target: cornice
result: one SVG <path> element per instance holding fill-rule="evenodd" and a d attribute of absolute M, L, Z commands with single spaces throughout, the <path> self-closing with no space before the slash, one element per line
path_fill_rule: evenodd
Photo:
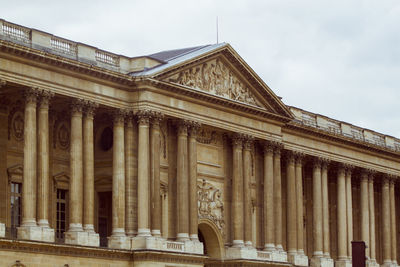
<path fill-rule="evenodd" d="M 113 71 L 103 68 L 88 64 L 64 57 L 42 51 L 10 42 L 4 40 L 0 40 L 0 52 L 4 52 L 11 55 L 35 61 L 37 63 L 42 63 L 72 71 L 98 78 L 110 81 L 116 83 L 124 85 L 134 85 L 134 79 L 129 75 Z"/>
<path fill-rule="evenodd" d="M 229 108 L 251 114 L 278 121 L 284 123 L 288 123 L 292 119 L 280 115 L 269 112 L 261 108 L 255 107 L 228 99 L 218 96 L 209 94 L 200 90 L 198 90 L 185 86 L 173 83 L 156 80 L 156 79 L 149 78 L 141 81 L 141 85 L 148 85 L 156 87 L 193 98 L 199 100 L 201 100 Z"/>
<path fill-rule="evenodd" d="M 303 125 L 298 124 L 294 122 L 291 122 L 282 127 L 282 131 L 286 130 L 285 129 L 298 131 L 314 136 L 349 145 L 353 146 L 370 151 L 380 153 L 384 153 L 389 156 L 399 158 L 400 153 L 369 143 L 362 142 L 352 138 L 341 135 L 337 135 L 314 127 Z"/>

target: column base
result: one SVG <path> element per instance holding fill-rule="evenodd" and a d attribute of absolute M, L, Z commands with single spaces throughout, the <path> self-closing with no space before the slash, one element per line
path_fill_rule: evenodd
<path fill-rule="evenodd" d="M 311 258 L 310 266 L 315 267 L 334 267 L 334 263 L 333 259 L 325 257 L 315 257 Z"/>
<path fill-rule="evenodd" d="M 302 255 L 295 253 L 288 253 L 287 256 L 288 262 L 294 264 L 292 265 L 301 266 L 308 266 L 308 257 L 306 255 Z"/>
<path fill-rule="evenodd" d="M 288 261 L 287 257 L 287 253 L 283 251 L 273 250 L 274 251 L 264 249 L 264 251 L 257 251 L 257 256 L 258 260 L 270 261 L 277 262 L 283 262 L 287 263 Z"/>
<path fill-rule="evenodd" d="M 226 258 L 229 259 L 258 259 L 257 250 L 253 247 L 246 247 L 248 246 L 239 247 L 231 246 L 233 247 L 228 247 L 226 250 Z"/>
<path fill-rule="evenodd" d="M 348 259 L 342 259 L 340 260 L 336 260 L 335 265 L 335 267 L 352 267 L 352 261 Z"/>
<path fill-rule="evenodd" d="M 114 236 L 116 235 L 108 237 L 108 248 L 119 249 L 124 249 L 128 250 L 131 249 L 131 238 L 130 238 L 125 235 L 120 235 Z"/>
<path fill-rule="evenodd" d="M 366 267 L 379 267 L 379 264 L 375 261 L 377 260 L 375 260 L 370 259 L 366 261 Z"/>
<path fill-rule="evenodd" d="M 5 224 L 1 223 L 0 224 L 0 238 L 2 237 L 6 237 L 5 236 L 6 229 Z"/>
<path fill-rule="evenodd" d="M 65 232 L 65 244 L 74 245 L 86 246 L 95 247 L 99 247 L 100 245 L 100 239 L 99 234 L 95 233 L 96 232 L 76 231 L 67 231 L 69 232 Z"/>
<path fill-rule="evenodd" d="M 131 238 L 130 239 L 131 245 L 130 245 L 133 250 L 143 249 L 158 250 L 164 250 L 166 249 L 166 245 L 165 243 L 165 247 L 163 243 L 166 242 L 163 238 L 159 237 L 147 236 L 138 236 Z"/>
<path fill-rule="evenodd" d="M 17 228 L 17 235 L 18 239 L 47 242 L 55 242 L 55 234 L 54 229 L 48 227 L 32 226 L 22 226 Z"/>
<path fill-rule="evenodd" d="M 398 267 L 398 265 L 396 263 L 392 262 L 385 262 L 379 266 L 386 267 Z"/>

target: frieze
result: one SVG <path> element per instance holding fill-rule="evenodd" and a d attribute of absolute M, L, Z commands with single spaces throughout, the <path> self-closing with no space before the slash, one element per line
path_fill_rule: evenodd
<path fill-rule="evenodd" d="M 201 66 L 197 66 L 184 70 L 170 78 L 169 81 L 186 86 L 202 90 L 212 94 L 224 97 L 237 101 L 256 106 L 259 106 L 249 88 L 241 81 L 235 75 L 219 58 L 211 61 L 203 63 Z"/>
<path fill-rule="evenodd" d="M 224 209 L 223 206 L 222 194 L 220 190 L 211 184 L 207 182 L 203 179 L 202 181 L 198 181 L 197 187 L 198 191 L 197 190 L 198 196 L 198 213 L 199 219 L 208 219 L 215 223 L 218 228 L 223 234 L 225 225 L 223 214 Z"/>

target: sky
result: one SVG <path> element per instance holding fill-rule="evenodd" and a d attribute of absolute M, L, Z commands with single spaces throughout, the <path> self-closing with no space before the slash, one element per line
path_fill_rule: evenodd
<path fill-rule="evenodd" d="M 178 0 L 74 1 L 50 1 L 46 0 L 26 1 L 3 1 L 0 10 L 0 18 L 75 41 L 85 43 L 107 51 L 128 56 L 148 55 L 159 51 L 217 43 L 217 16 L 218 20 L 218 41 L 229 43 L 250 66 L 286 104 L 389 135 L 400 138 L 400 1 L 396 0 L 328 0 L 305 0 L 299 1 L 283 0 L 227 0 Z"/>

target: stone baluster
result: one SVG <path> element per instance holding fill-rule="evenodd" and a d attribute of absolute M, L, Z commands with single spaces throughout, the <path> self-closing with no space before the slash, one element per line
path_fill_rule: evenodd
<path fill-rule="evenodd" d="M 23 174 L 22 197 L 22 218 L 21 227 L 18 228 L 18 238 L 30 240 L 41 240 L 41 236 L 37 233 L 36 210 L 36 195 L 37 176 L 36 178 L 37 170 L 37 141 L 36 113 L 37 99 L 38 93 L 37 89 L 31 88 L 25 90 L 25 105 L 24 128 L 24 141 Z"/>
<path fill-rule="evenodd" d="M 126 115 L 126 111 L 122 110 L 117 110 L 114 112 L 113 129 L 113 158 L 112 195 L 112 233 L 108 240 L 108 247 L 113 248 L 129 249 L 130 245 L 125 233 L 125 170 L 124 131 L 125 133 L 124 124 L 124 119 Z"/>
<path fill-rule="evenodd" d="M 274 220 L 274 183 L 273 160 L 273 151 L 274 147 L 270 142 L 264 144 L 264 205 L 264 226 L 265 240 L 264 251 L 275 251 L 274 231 L 275 233 Z"/>
<path fill-rule="evenodd" d="M 300 153 L 296 153 L 295 156 L 295 168 L 296 190 L 296 205 L 297 217 L 296 221 L 297 229 L 297 248 L 298 254 L 303 255 L 304 255 L 304 248 L 303 241 L 304 243 L 303 237 L 304 239 L 303 218 L 304 214 L 303 213 L 303 171 L 302 172 L 304 154 Z"/>
<path fill-rule="evenodd" d="M 177 153 L 177 203 L 178 207 L 177 236 L 177 241 L 189 241 L 189 217 L 188 219 L 189 211 L 189 191 L 188 162 L 188 121 L 180 120 L 178 123 L 178 130 Z"/>
<path fill-rule="evenodd" d="M 126 182 L 125 187 L 126 191 L 125 196 L 126 208 L 125 223 L 126 235 L 131 238 L 133 238 L 136 230 L 134 225 L 135 215 L 134 215 L 136 211 L 134 205 L 135 201 L 134 198 L 135 186 L 136 184 L 134 180 L 135 179 L 134 168 L 134 133 L 133 116 L 133 112 L 128 112 L 126 118 L 125 133 L 124 138 L 125 136 L 124 144 L 125 142 L 125 174 Z"/>
<path fill-rule="evenodd" d="M 146 237 L 151 236 L 150 228 L 149 213 L 150 208 L 149 201 L 149 194 L 150 190 L 149 183 L 150 178 L 149 167 L 149 160 L 150 156 L 149 145 L 149 120 L 151 117 L 151 112 L 147 110 L 140 110 L 137 114 L 138 122 L 139 126 L 138 133 L 138 237 Z"/>
<path fill-rule="evenodd" d="M 243 162 L 242 154 L 243 136 L 238 134 L 232 137 L 233 149 L 233 167 L 232 190 L 232 211 L 233 233 L 233 247 L 244 247 L 244 238 L 243 231 L 244 227 L 243 220 L 243 168 L 242 170 Z"/>
<path fill-rule="evenodd" d="M 197 140 L 196 142 L 197 133 L 200 128 L 200 124 L 196 122 L 192 122 L 189 127 L 189 177 L 189 213 L 190 211 L 189 218 L 189 233 L 191 241 L 198 241 L 198 206 L 197 183 Z"/>
<path fill-rule="evenodd" d="M 253 143 L 253 138 L 250 136 L 245 136 L 245 139 L 243 143 L 243 189 L 242 187 L 244 200 L 243 204 L 244 210 L 244 236 L 245 246 L 252 247 L 252 212 L 251 189 L 251 173 L 252 169 L 251 164 L 251 150 Z"/>
<path fill-rule="evenodd" d="M 162 114 L 158 112 L 153 112 L 151 120 L 151 131 L 150 135 L 151 143 L 151 175 L 152 187 L 151 197 L 152 201 L 151 210 L 151 223 L 152 235 L 156 237 L 161 237 L 161 223 L 162 217 L 161 210 L 160 187 L 160 122 L 163 118 Z"/>

